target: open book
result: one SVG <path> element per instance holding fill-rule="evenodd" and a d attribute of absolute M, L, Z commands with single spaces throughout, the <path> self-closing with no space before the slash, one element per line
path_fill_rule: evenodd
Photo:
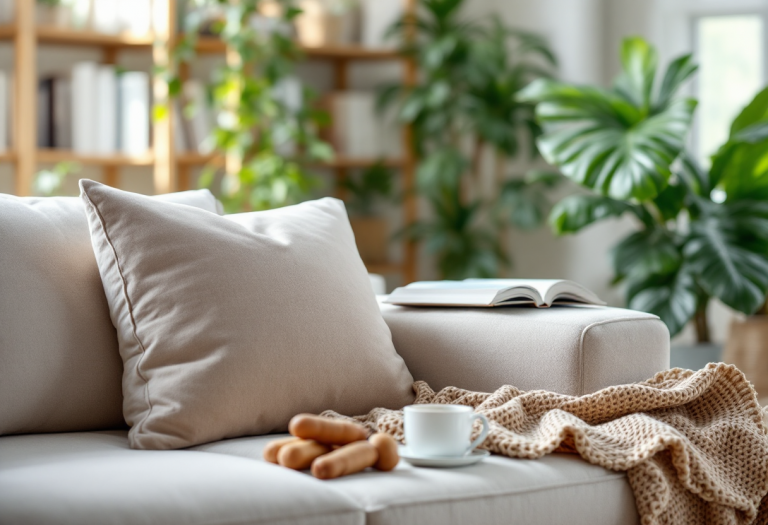
<path fill-rule="evenodd" d="M 398 305 L 423 306 L 454 306 L 487 307 L 527 304 L 546 309 L 554 304 L 569 304 L 578 303 L 582 304 L 605 305 L 593 292 L 575 282 L 566 280 L 532 279 L 469 279 L 462 281 L 432 281 L 416 282 L 404 287 L 398 288 L 383 302 Z"/>

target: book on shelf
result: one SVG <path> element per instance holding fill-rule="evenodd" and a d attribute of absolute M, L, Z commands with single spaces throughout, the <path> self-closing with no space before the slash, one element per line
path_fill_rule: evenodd
<path fill-rule="evenodd" d="M 43 77 L 38 80 L 37 103 L 37 146 L 40 148 L 52 148 L 54 140 L 53 137 L 52 114 L 53 104 L 52 100 L 53 94 L 53 77 Z"/>
<path fill-rule="evenodd" d="M 71 148 L 71 130 L 70 101 L 71 97 L 70 82 L 69 78 L 63 75 L 48 75 L 40 78 L 38 82 L 37 131 L 37 145 L 41 148 Z"/>
<path fill-rule="evenodd" d="M 139 156 L 147 154 L 150 147 L 150 87 L 149 76 L 146 72 L 133 71 L 121 73 L 118 80 L 118 109 L 119 113 L 118 120 L 118 142 L 121 153 L 128 156 Z"/>
<path fill-rule="evenodd" d="M 117 116 L 118 110 L 117 89 L 117 76 L 114 66 L 103 65 L 98 68 L 96 76 L 97 85 L 96 90 L 96 97 L 97 111 L 95 152 L 101 155 L 113 155 L 117 150 Z"/>
<path fill-rule="evenodd" d="M 97 147 L 97 104 L 95 103 L 97 95 L 97 87 L 98 65 L 94 62 L 86 61 L 75 64 L 72 69 L 72 86 L 71 90 L 72 100 L 72 148 L 75 153 L 83 155 L 88 155 L 96 153 Z"/>
<path fill-rule="evenodd" d="M 62 76 L 55 77 L 52 86 L 53 91 L 52 104 L 47 106 L 41 102 L 38 112 L 41 116 L 38 130 L 41 135 L 52 138 L 41 147 L 70 148 L 77 154 L 109 156 L 119 152 L 129 156 L 138 156 L 146 154 L 150 147 L 150 116 L 149 75 L 144 72 L 130 71 L 118 75 L 114 66 L 87 61 L 75 64 L 71 73 L 71 81 Z M 72 130 L 68 137 L 67 130 Z"/>
<path fill-rule="evenodd" d="M 606 305 L 594 292 L 573 281 L 554 279 L 467 279 L 463 281 L 426 281 L 413 283 L 396 289 L 384 302 L 397 305 L 418 306 L 494 307 L 516 305 L 530 305 L 539 308 L 546 308 L 557 305 L 577 304 Z"/>

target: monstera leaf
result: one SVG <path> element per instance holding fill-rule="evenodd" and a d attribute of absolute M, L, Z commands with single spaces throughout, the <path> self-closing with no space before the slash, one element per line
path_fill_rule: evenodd
<path fill-rule="evenodd" d="M 768 286 L 768 202 L 742 202 L 723 206 L 710 205 L 699 220 L 692 222 L 690 237 L 684 248 L 685 259 L 696 274 L 698 282 L 709 295 L 719 298 L 726 305 L 745 314 L 752 314 L 764 303 Z"/>
<path fill-rule="evenodd" d="M 609 217 L 617 217 L 633 209 L 633 206 L 627 203 L 598 195 L 577 195 L 567 196 L 555 205 L 550 215 L 549 221 L 554 233 L 560 235 L 575 233 L 593 223 Z"/>
<path fill-rule="evenodd" d="M 545 133 L 538 141 L 539 149 L 546 160 L 560 168 L 564 174 L 576 182 L 613 199 L 647 201 L 656 197 L 666 186 L 671 175 L 670 167 L 682 151 L 696 104 L 694 99 L 678 99 L 674 96 L 683 82 L 695 71 L 689 55 L 678 58 L 670 65 L 656 95 L 654 89 L 656 73 L 656 53 L 643 39 L 631 38 L 624 42 L 622 53 L 623 72 L 611 90 L 576 86 L 545 79 L 535 81 L 519 94 L 519 100 L 538 103 L 536 113 Z"/>
<path fill-rule="evenodd" d="M 696 311 L 698 304 L 698 290 L 694 276 L 687 267 L 683 266 L 674 272 L 664 275 L 653 275 L 644 280 L 631 283 L 628 292 L 629 308 L 658 315 L 667 326 L 671 336 L 678 334 L 692 318 Z"/>
<path fill-rule="evenodd" d="M 712 168 L 710 172 L 710 181 L 712 185 L 720 184 L 725 191 L 729 201 L 748 199 L 768 200 L 768 87 L 756 96 L 734 121 L 730 133 L 729 140 L 712 158 Z"/>
<path fill-rule="evenodd" d="M 662 228 L 654 228 L 640 231 L 630 235 L 617 245 L 612 252 L 613 265 L 617 280 L 628 278 L 632 281 L 644 281 L 655 275 L 665 276 L 673 273 L 681 266 L 682 256 L 679 246 L 670 232 Z"/>

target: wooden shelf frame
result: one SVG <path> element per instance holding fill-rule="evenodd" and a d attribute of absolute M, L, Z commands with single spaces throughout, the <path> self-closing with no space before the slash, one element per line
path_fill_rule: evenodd
<path fill-rule="evenodd" d="M 36 64 L 39 48 L 54 45 L 96 48 L 102 49 L 102 62 L 114 65 L 121 50 L 151 51 L 154 65 L 168 63 L 170 48 L 179 40 L 175 30 L 176 0 L 168 1 L 168 27 L 155 29 L 155 34 L 143 36 L 124 34 L 117 35 L 47 26 L 35 26 L 35 1 L 18 1 L 14 24 L 0 25 L 0 41 L 11 41 L 14 47 L 14 90 L 17 94 L 12 115 L 12 146 L 8 151 L 0 152 L 0 162 L 15 163 L 15 194 L 30 195 L 39 165 L 72 162 L 102 168 L 107 184 L 118 185 L 120 168 L 141 166 L 154 168 L 155 192 L 160 193 L 190 189 L 190 168 L 226 161 L 221 155 L 205 155 L 192 152 L 181 153 L 174 151 L 174 134 L 181 131 L 174 129 L 172 115 L 163 121 L 153 123 L 153 150 L 139 157 L 120 155 L 85 155 L 66 150 L 36 148 L 37 70 L 28 64 Z M 353 62 L 398 61 L 403 62 L 404 82 L 412 86 L 416 80 L 416 64 L 393 49 L 370 49 L 358 45 L 333 46 L 301 47 L 307 59 L 327 62 L 334 70 L 334 89 L 341 91 L 348 90 L 349 64 Z M 400 171 L 403 191 L 406 196 L 402 205 L 404 224 L 412 224 L 417 219 L 417 204 L 414 192 L 416 161 L 412 145 L 412 130 L 406 126 L 403 131 L 404 157 L 400 159 L 384 159 L 383 165 Z M 406 283 L 416 279 L 416 244 L 406 241 L 402 263 L 368 265 L 369 271 L 385 274 L 400 274 Z M 348 175 L 350 170 L 369 168 L 381 160 L 340 157 L 331 162 L 318 165 L 335 171 L 339 198 L 345 198 L 341 183 Z M 227 54 L 226 45 L 218 39 L 201 37 L 196 48 L 199 54 Z M 161 100 L 166 96 L 167 86 L 161 78 L 153 78 L 152 84 L 155 100 Z M 407 13 L 415 13 L 416 0 L 406 0 Z"/>
<path fill-rule="evenodd" d="M 393 61 L 402 60 L 402 56 L 397 49 L 373 49 L 364 47 L 360 45 L 329 45 L 315 47 L 305 46 L 301 46 L 302 50 L 307 57 L 311 59 L 321 60 L 372 61 Z M 225 43 L 219 39 L 214 37 L 200 37 L 197 42 L 195 51 L 199 54 L 223 54 L 227 52 L 227 47 Z"/>

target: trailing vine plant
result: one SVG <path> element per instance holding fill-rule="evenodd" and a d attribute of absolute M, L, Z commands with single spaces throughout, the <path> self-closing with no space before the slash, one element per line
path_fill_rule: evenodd
<path fill-rule="evenodd" d="M 227 58 L 216 69 L 207 88 L 212 109 L 216 116 L 212 139 L 216 151 L 226 158 L 224 176 L 217 178 L 215 165 L 208 166 L 201 177 L 200 185 L 212 188 L 230 212 L 274 208 L 298 202 L 317 184 L 317 178 L 306 166 L 333 159 L 332 147 L 318 138 L 317 129 L 328 117 L 313 108 L 311 91 L 302 87 L 299 107 L 286 99 L 285 92 L 288 82 L 295 78 L 295 65 L 304 58 L 301 49 L 295 42 L 291 29 L 294 18 L 301 13 L 293 0 L 192 0 L 185 21 L 185 31 L 172 51 L 170 65 L 162 72 L 167 78 L 169 99 L 180 97 L 182 90 L 182 80 L 179 75 L 180 64 L 192 64 L 197 57 L 196 51 L 202 30 L 220 39 L 227 46 Z M 166 117 L 168 103 L 156 107 L 156 118 Z M 186 112 L 196 111 L 194 107 L 185 107 Z"/>

